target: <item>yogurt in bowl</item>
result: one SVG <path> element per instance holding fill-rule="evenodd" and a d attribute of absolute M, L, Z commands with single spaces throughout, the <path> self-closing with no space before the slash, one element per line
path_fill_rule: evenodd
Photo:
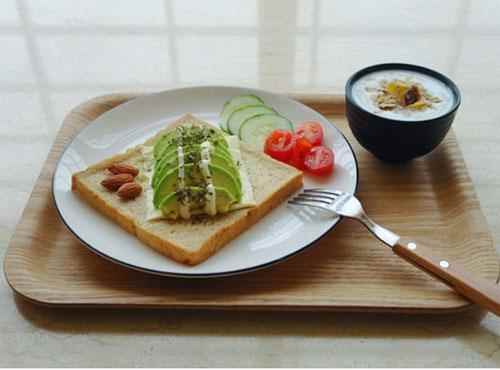
<path fill-rule="evenodd" d="M 369 73 L 356 80 L 352 87 L 352 94 L 354 101 L 364 109 L 379 116 L 402 121 L 416 121 L 433 119 L 450 111 L 455 102 L 455 96 L 452 90 L 444 83 L 438 79 L 426 74 L 415 71 L 396 70 L 381 70 Z"/>
<path fill-rule="evenodd" d="M 448 78 L 440 73 L 425 67 L 400 63 L 386 63 L 367 67 L 353 74 L 346 83 L 346 116 L 352 133 L 362 146 L 380 159 L 391 162 L 407 161 L 429 153 L 441 143 L 450 128 L 460 104 L 460 93 L 458 87 Z"/>

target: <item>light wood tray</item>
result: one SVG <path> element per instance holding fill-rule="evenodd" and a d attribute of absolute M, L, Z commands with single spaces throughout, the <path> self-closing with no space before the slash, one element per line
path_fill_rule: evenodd
<path fill-rule="evenodd" d="M 202 280 L 189 280 L 153 276 L 130 270 L 105 260 L 92 253 L 69 232 L 56 214 L 51 193 L 52 176 L 62 151 L 80 129 L 101 114 L 136 95 L 110 95 L 91 100 L 77 107 L 67 116 L 50 153 L 9 246 L 5 259 L 5 274 L 12 289 L 20 295 L 36 303 L 51 305 L 142 307 L 291 310 L 373 310 L 414 312 L 447 312 L 459 310 L 472 306 L 448 288 L 395 256 L 375 239 L 358 223 L 346 219 L 313 247 L 302 253 L 268 269 L 233 277 Z M 379 161 L 359 146 L 347 127 L 342 96 L 294 96 L 333 120 L 352 144 L 359 162 L 360 182 L 358 194 L 368 213 L 381 223 L 397 233 L 434 247 L 436 252 L 462 262 L 469 270 L 491 281 L 497 281 L 499 266 L 492 240 L 453 132 L 449 133 L 445 141 L 430 155 L 403 165 L 388 165 Z"/>

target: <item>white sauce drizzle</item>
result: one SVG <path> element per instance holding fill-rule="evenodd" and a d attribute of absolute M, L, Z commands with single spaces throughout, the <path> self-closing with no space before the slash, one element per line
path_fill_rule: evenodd
<path fill-rule="evenodd" d="M 206 141 L 200 144 L 201 150 L 201 159 L 199 165 L 202 173 L 207 184 L 205 198 L 206 199 L 205 210 L 206 213 L 212 216 L 217 213 L 216 204 L 216 198 L 215 189 L 212 182 L 212 178 L 209 167 L 211 146 L 210 141 Z"/>
<path fill-rule="evenodd" d="M 178 190 L 182 192 L 185 188 L 185 178 L 184 157 L 184 153 L 182 145 L 179 145 L 177 149 L 178 161 Z M 189 205 L 190 201 L 189 197 L 185 196 L 182 201 L 178 202 L 179 204 L 179 212 L 182 218 L 189 219 L 191 215 L 190 213 L 190 209 Z"/>

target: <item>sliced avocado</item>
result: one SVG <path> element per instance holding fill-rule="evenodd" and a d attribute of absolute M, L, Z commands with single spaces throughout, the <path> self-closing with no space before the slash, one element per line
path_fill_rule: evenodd
<path fill-rule="evenodd" d="M 157 181 L 156 186 L 153 186 L 154 193 L 153 202 L 154 206 L 158 209 L 163 200 L 173 192 L 177 191 L 178 177 L 179 169 L 176 167 L 167 172 Z M 201 181 L 197 178 L 199 175 L 196 170 L 192 163 L 184 166 L 184 174 L 185 172 L 184 181 L 186 187 L 193 185 Z"/>
<path fill-rule="evenodd" d="M 239 171 L 231 157 L 227 157 L 223 151 L 219 151 L 215 150 L 211 155 L 210 160 L 210 164 L 220 167 L 224 169 L 230 173 L 235 179 L 241 189 L 241 181 Z M 152 180 L 152 185 L 154 189 L 162 178 L 163 178 L 166 172 L 170 171 L 178 166 L 178 159 L 176 155 L 172 155 L 174 156 L 166 157 L 164 161 L 158 163 L 155 169 Z M 197 157 L 191 158 L 189 154 L 194 152 L 188 152 L 185 157 L 185 165 L 192 164 L 198 161 Z"/>
<path fill-rule="evenodd" d="M 183 195 L 181 195 L 181 191 L 173 192 L 167 195 L 159 205 L 159 209 L 161 209 L 164 215 L 168 217 L 169 215 L 175 218 L 178 214 L 179 210 L 179 197 L 183 196 L 187 196 L 189 198 L 188 202 L 191 211 L 202 210 L 205 205 L 205 196 L 206 190 L 203 188 L 195 186 L 189 186 L 182 190 Z"/>
<path fill-rule="evenodd" d="M 170 146 L 171 143 L 176 142 L 175 137 L 176 139 L 176 134 L 175 130 L 171 131 L 170 131 L 161 137 L 154 145 L 154 158 L 159 158 L 161 154 L 164 150 L 166 147 Z"/>
<path fill-rule="evenodd" d="M 218 187 L 226 189 L 238 202 L 240 200 L 242 195 L 241 192 L 241 186 L 233 175 L 229 172 L 223 168 L 215 165 L 210 164 L 209 167 L 212 178 L 212 182 L 214 187 Z"/>
<path fill-rule="evenodd" d="M 157 181 L 156 186 L 153 186 L 154 192 L 153 203 L 156 209 L 159 209 L 162 202 L 171 194 L 175 192 L 177 184 L 178 178 L 178 168 L 174 168 L 169 171 L 162 176 L 160 180 Z"/>
<path fill-rule="evenodd" d="M 234 163 L 233 159 L 229 159 L 223 155 L 217 153 L 213 153 L 211 157 L 210 165 L 211 164 L 220 167 L 224 169 L 230 173 L 237 181 L 240 185 L 241 182 L 238 169 Z"/>
<path fill-rule="evenodd" d="M 178 166 L 178 158 L 177 151 L 173 151 L 163 157 L 158 161 L 156 161 L 154 171 L 152 182 L 154 188 L 158 182 L 164 175 L 167 172 Z M 195 159 L 192 154 L 196 154 L 196 152 L 186 152 L 184 158 L 184 164 L 190 164 L 195 162 Z"/>
<path fill-rule="evenodd" d="M 171 193 L 165 197 L 164 198 L 160 204 L 159 203 L 158 209 L 161 209 L 164 216 L 169 217 L 176 218 L 178 215 L 179 210 L 178 209 L 178 205 L 177 198 L 175 193 Z"/>
<path fill-rule="evenodd" d="M 216 203 L 217 211 L 221 213 L 225 213 L 229 211 L 231 206 L 232 205 L 237 202 L 237 199 L 225 189 L 223 188 L 215 187 L 216 197 Z"/>
<path fill-rule="evenodd" d="M 182 143 L 183 147 L 189 147 L 193 145 L 198 145 L 207 140 L 211 142 L 215 146 L 220 146 L 228 148 L 228 144 L 222 131 L 218 129 L 202 126 L 185 127 L 181 126 L 172 131 L 171 131 L 163 137 L 155 144 L 154 155 L 156 159 L 163 157 L 167 153 L 176 150 L 179 144 L 177 137 L 182 136 Z"/>
<path fill-rule="evenodd" d="M 216 191 L 216 200 L 218 212 L 227 212 L 232 204 L 239 201 L 242 196 L 242 185 L 238 167 L 233 158 L 229 148 L 229 144 L 220 130 L 210 128 L 193 126 L 195 127 L 180 127 L 164 135 L 155 145 L 154 149 L 155 163 L 152 184 L 154 193 L 153 202 L 156 209 L 161 209 L 166 216 L 178 217 L 179 205 L 183 200 L 189 199 L 189 208 L 196 213 L 204 212 L 206 204 L 206 181 L 202 170 L 199 166 L 201 154 L 201 143 L 208 139 L 212 145 L 210 156 L 209 170 L 212 182 Z M 182 145 L 184 156 L 184 181 L 182 189 L 179 189 L 179 170 L 178 145 Z"/>
<path fill-rule="evenodd" d="M 178 149 L 177 145 L 171 145 L 163 150 L 159 157 L 155 157 L 157 161 L 156 162 L 156 168 L 162 168 L 165 162 L 171 160 L 171 157 L 176 156 Z M 223 154 L 227 157 L 232 158 L 228 148 L 222 145 L 214 144 L 214 150 Z M 184 145 L 183 148 L 185 153 L 192 152 L 199 152 L 201 149 L 199 144 L 193 144 L 189 145 Z"/>
<path fill-rule="evenodd" d="M 213 157 L 212 162 L 213 163 L 226 169 L 237 178 L 238 183 L 242 183 L 239 177 L 239 172 L 231 156 L 226 148 L 221 146 L 215 146 L 211 157 Z M 156 162 L 152 182 L 153 187 L 155 187 L 158 181 L 162 178 L 165 173 L 178 166 L 178 163 L 177 150 L 171 151 Z M 197 155 L 201 152 L 199 146 L 194 146 L 186 147 L 184 162 L 186 164 L 192 163 L 198 159 Z M 226 164 L 221 163 L 225 159 Z M 219 158 L 216 157 L 223 157 Z"/>
<path fill-rule="evenodd" d="M 215 187 L 216 200 L 216 204 L 217 212 L 222 213 L 227 213 L 232 205 L 237 202 L 236 198 L 226 190 L 223 188 Z M 177 197 L 176 193 L 171 193 L 163 200 L 159 207 L 162 211 L 162 212 L 166 217 L 177 218 L 179 213 Z M 190 203 L 192 210 L 201 209 L 204 205 L 199 202 L 196 202 L 193 198 L 193 202 Z M 202 193 L 204 189 L 195 187 L 190 187 L 190 191 L 193 193 L 199 192 Z"/>

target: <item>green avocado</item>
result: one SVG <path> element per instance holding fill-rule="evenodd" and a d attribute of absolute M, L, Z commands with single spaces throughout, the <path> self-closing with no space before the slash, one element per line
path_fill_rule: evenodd
<path fill-rule="evenodd" d="M 167 148 L 174 143 L 177 148 L 176 132 L 173 130 L 162 136 L 155 142 L 153 150 L 155 160 L 156 159 L 160 158 L 161 154 Z"/>
<path fill-rule="evenodd" d="M 168 217 L 178 217 L 179 204 L 187 199 L 191 212 L 198 213 L 204 213 L 206 202 L 207 182 L 199 166 L 201 159 L 201 143 L 208 140 L 211 144 L 210 161 L 208 167 L 212 183 L 216 191 L 216 202 L 218 212 L 227 212 L 233 203 L 240 201 L 242 196 L 242 185 L 239 170 L 230 152 L 229 147 L 224 135 L 218 130 L 210 128 L 197 126 L 188 127 L 182 126 L 166 134 L 157 141 L 154 147 L 154 157 L 155 161 L 152 185 L 154 194 L 153 201 L 154 207 L 161 210 Z M 179 175 L 178 148 L 182 144 L 184 155 L 184 188 L 179 189 Z"/>
<path fill-rule="evenodd" d="M 241 188 L 241 180 L 239 175 L 239 171 L 231 157 L 227 157 L 224 152 L 216 148 L 210 157 L 210 164 L 221 167 L 228 171 L 237 181 Z M 178 166 L 178 159 L 177 155 L 171 155 L 171 156 L 162 158 L 162 161 L 156 166 L 152 181 L 152 186 L 155 187 L 160 179 L 162 178 L 165 173 Z M 199 152 L 192 151 L 185 154 L 184 164 L 198 163 L 199 159 Z"/>
<path fill-rule="evenodd" d="M 202 210 L 205 205 L 205 194 L 206 190 L 203 188 L 195 186 L 190 186 L 181 191 L 173 192 L 167 195 L 160 203 L 158 207 L 162 212 L 165 216 L 175 218 L 178 216 L 179 210 L 179 201 L 181 197 L 185 197 L 189 199 L 188 201 L 190 206 L 190 211 Z"/>
<path fill-rule="evenodd" d="M 232 175 L 236 177 L 241 186 L 241 181 L 239 177 L 239 171 L 227 148 L 220 146 L 213 146 L 211 154 L 211 163 L 218 165 L 228 170 Z M 159 179 L 161 179 L 165 173 L 173 168 L 178 166 L 178 161 L 177 150 L 172 150 L 167 153 L 160 159 L 155 162 L 155 169 L 152 181 L 153 188 L 155 187 Z M 184 147 L 184 164 L 197 163 L 200 159 L 201 149 L 199 145 L 193 145 Z"/>
<path fill-rule="evenodd" d="M 175 167 L 166 172 L 157 182 L 156 186 L 153 187 L 154 192 L 153 203 L 156 209 L 159 209 L 161 204 L 166 197 L 178 190 L 177 188 L 178 182 L 179 169 Z M 186 187 L 196 184 L 199 180 L 199 175 L 193 165 L 194 164 L 189 164 L 184 166 L 184 182 Z"/>
<path fill-rule="evenodd" d="M 221 213 L 225 213 L 229 211 L 231 206 L 239 201 L 231 195 L 226 189 L 218 187 L 215 187 L 216 197 L 216 205 L 217 211 Z"/>
<path fill-rule="evenodd" d="M 158 209 L 161 209 L 164 216 L 173 218 L 177 218 L 179 210 L 178 208 L 178 204 L 176 194 L 175 192 L 168 194 L 158 206 Z"/>
<path fill-rule="evenodd" d="M 242 195 L 241 190 L 241 185 L 231 173 L 227 170 L 219 166 L 210 163 L 209 167 L 212 178 L 212 182 L 215 187 L 223 188 L 226 190 L 238 201 L 240 200 Z"/>
<path fill-rule="evenodd" d="M 228 191 L 223 188 L 215 187 L 216 199 L 216 206 L 217 212 L 222 213 L 228 212 L 233 204 L 237 202 L 237 199 L 232 196 Z M 163 200 L 159 206 L 165 216 L 171 218 L 177 218 L 179 214 L 178 194 L 174 192 L 170 194 Z M 200 210 L 204 208 L 205 205 L 200 202 L 201 196 L 204 196 L 204 189 L 197 187 L 190 187 L 186 190 L 191 194 L 193 194 L 190 200 L 190 207 L 192 211 Z"/>
<path fill-rule="evenodd" d="M 238 201 L 240 200 L 242 195 L 241 190 L 241 185 L 231 173 L 223 168 L 209 163 L 209 168 L 212 178 L 212 182 L 215 187 L 223 188 L 234 198 Z M 156 209 L 161 208 L 161 205 L 166 198 L 177 191 L 178 175 L 178 168 L 176 167 L 165 173 L 165 175 L 159 180 L 154 188 L 154 192 L 153 203 Z M 199 187 L 205 182 L 199 170 L 194 164 L 187 164 L 184 166 L 185 178 L 184 176 L 185 187 L 195 186 Z"/>
<path fill-rule="evenodd" d="M 221 146 L 226 149 L 228 148 L 228 144 L 223 133 L 216 129 L 202 126 L 185 127 L 181 126 L 174 130 L 170 131 L 159 139 L 154 146 L 154 159 L 160 159 L 167 153 L 175 152 L 181 143 L 185 148 L 193 145 L 198 145 L 207 140 L 215 146 Z"/>
<path fill-rule="evenodd" d="M 173 160 L 177 160 L 177 146 L 176 146 L 169 149 L 158 158 L 155 163 L 155 171 L 161 172 L 165 169 L 168 169 L 169 162 L 173 162 Z M 185 154 L 185 163 L 189 163 L 195 160 L 199 160 L 199 154 L 201 150 L 200 145 L 193 145 L 182 146 Z M 227 158 L 232 162 L 232 157 L 227 147 L 221 145 L 213 146 L 213 153 L 223 155 Z"/>

